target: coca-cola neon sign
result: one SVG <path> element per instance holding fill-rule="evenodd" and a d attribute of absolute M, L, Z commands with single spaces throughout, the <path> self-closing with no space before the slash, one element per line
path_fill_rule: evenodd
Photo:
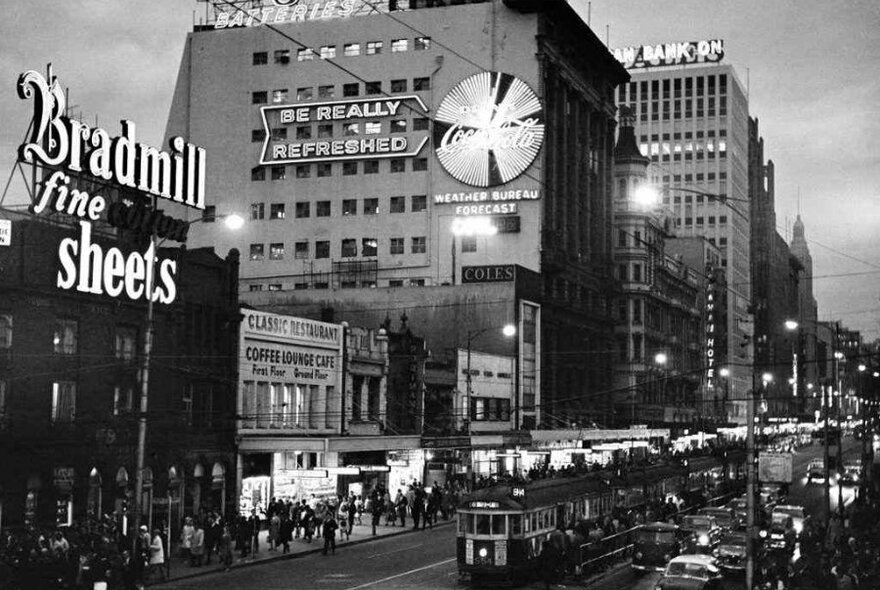
<path fill-rule="evenodd" d="M 484 72 L 467 78 L 454 87 L 442 101 L 435 116 L 434 135 L 435 152 L 443 168 L 456 179 L 471 186 L 488 187 L 507 183 L 522 174 L 535 160 L 543 142 L 544 128 L 540 99 L 525 82 L 509 74 L 496 72 Z"/>

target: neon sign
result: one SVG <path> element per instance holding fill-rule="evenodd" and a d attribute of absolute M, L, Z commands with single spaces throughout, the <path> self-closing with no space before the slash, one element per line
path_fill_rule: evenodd
<path fill-rule="evenodd" d="M 707 368 L 706 379 L 706 387 L 710 390 L 714 389 L 715 369 L 715 290 L 714 279 L 710 278 L 706 296 L 706 364 Z"/>
<path fill-rule="evenodd" d="M 378 134 L 374 137 L 367 133 L 367 124 L 381 125 L 381 119 L 396 116 L 404 110 L 416 110 L 423 113 L 429 110 L 418 95 L 396 96 L 392 99 L 358 99 L 334 102 L 308 103 L 262 107 L 261 111 L 266 137 L 264 141 L 260 164 L 304 163 L 398 157 L 412 157 L 418 154 L 428 140 L 427 134 L 411 141 L 406 135 L 386 135 Z M 274 138 L 272 131 L 275 125 L 308 124 L 315 122 L 325 124 L 342 121 L 341 131 L 344 135 L 340 138 L 330 137 L 322 139 L 292 142 Z M 362 135 L 361 121 L 364 126 Z"/>
<path fill-rule="evenodd" d="M 255 2 L 252 8 L 241 8 L 229 1 L 214 2 L 216 18 L 214 25 L 215 29 L 243 27 L 256 27 L 264 24 L 273 25 L 298 22 L 316 21 L 389 12 L 389 0 L 272 0 L 271 6 L 262 6 Z"/>
<path fill-rule="evenodd" d="M 633 46 L 613 49 L 614 57 L 627 69 L 638 69 L 676 65 L 684 65 L 708 62 L 720 62 L 724 56 L 724 44 L 722 39 L 681 42 L 652 45 Z"/>
<path fill-rule="evenodd" d="M 467 78 L 454 87 L 443 99 L 435 117 L 434 140 L 436 154 L 443 168 L 456 179 L 471 186 L 489 187 L 507 183 L 523 173 L 535 160 L 543 142 L 544 130 L 540 100 L 526 83 L 509 74 L 494 72 L 484 72 Z"/>

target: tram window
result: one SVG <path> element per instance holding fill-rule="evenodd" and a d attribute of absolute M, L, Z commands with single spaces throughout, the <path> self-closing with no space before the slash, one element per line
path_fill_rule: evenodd
<path fill-rule="evenodd" d="M 490 534 L 490 515 L 484 514 L 476 515 L 476 535 L 486 535 Z"/>
<path fill-rule="evenodd" d="M 506 515 L 492 515 L 492 535 L 501 535 L 506 534 Z"/>
<path fill-rule="evenodd" d="M 472 532 L 467 530 L 467 526 L 469 519 L 469 517 L 472 515 L 460 513 L 458 523 L 459 533 Z"/>
<path fill-rule="evenodd" d="M 536 512 L 529 515 L 531 516 L 530 521 L 531 519 L 531 531 L 533 532 L 538 530 L 538 513 Z"/>
<path fill-rule="evenodd" d="M 510 515 L 510 527 L 512 535 L 518 535 L 522 534 L 522 519 L 521 515 Z"/>
<path fill-rule="evenodd" d="M 546 512 L 542 511 L 538 513 L 538 524 L 537 529 L 541 529 L 545 528 L 545 513 Z"/>

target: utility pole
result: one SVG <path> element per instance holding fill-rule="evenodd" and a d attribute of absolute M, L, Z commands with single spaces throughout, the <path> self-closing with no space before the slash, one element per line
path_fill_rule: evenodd
<path fill-rule="evenodd" d="M 746 443 L 747 447 L 746 466 L 747 484 L 746 491 L 747 513 L 747 535 L 745 583 L 746 590 L 752 590 L 754 581 L 755 563 L 755 536 L 756 532 L 755 521 L 756 508 L 755 501 L 755 410 L 756 382 L 755 367 L 752 367 L 752 390 L 747 396 L 747 409 L 746 413 L 747 427 L 747 434 Z"/>

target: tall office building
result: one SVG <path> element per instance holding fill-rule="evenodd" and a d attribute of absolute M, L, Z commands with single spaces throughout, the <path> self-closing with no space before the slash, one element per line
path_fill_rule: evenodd
<path fill-rule="evenodd" d="M 726 269 L 728 296 L 726 358 L 717 360 L 717 367 L 728 366 L 730 373 L 730 399 L 744 411 L 745 395 L 751 386 L 751 352 L 743 343 L 752 330 L 749 308 L 751 294 L 748 150 L 748 101 L 746 93 L 732 66 L 720 63 L 724 54 L 722 40 L 617 48 L 614 55 L 630 71 L 631 81 L 618 89 L 617 104 L 627 105 L 637 114 L 636 131 L 641 151 L 651 158 L 650 174 L 663 193 L 663 202 L 672 209 L 678 236 L 703 236 L 722 250 L 721 266 Z M 706 380 L 704 387 L 717 387 Z M 745 411 L 733 412 L 744 417 Z"/>

